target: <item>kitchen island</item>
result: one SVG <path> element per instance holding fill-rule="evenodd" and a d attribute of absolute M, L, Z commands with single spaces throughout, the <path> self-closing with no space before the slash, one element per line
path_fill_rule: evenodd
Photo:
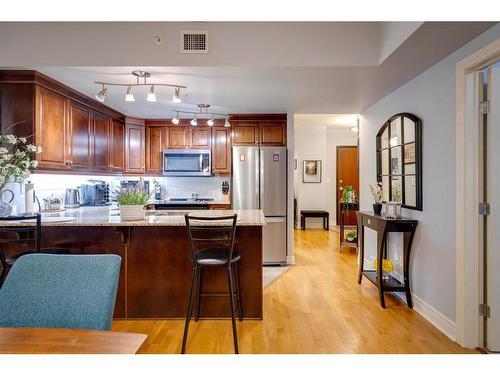
<path fill-rule="evenodd" d="M 60 213 L 42 215 L 43 236 L 42 247 L 54 246 L 68 248 L 75 254 L 117 254 L 123 257 L 114 317 L 118 319 L 178 319 L 185 318 L 191 277 L 192 265 L 188 258 L 190 251 L 184 217 L 184 211 L 148 211 L 144 220 L 134 221 L 122 221 L 118 209 L 107 207 L 88 207 L 90 208 L 69 209 Z M 241 289 L 244 319 L 262 319 L 263 313 L 262 248 L 262 228 L 265 223 L 265 219 L 261 210 L 201 210 L 190 212 L 199 216 L 217 216 L 238 215 L 235 246 L 235 250 L 241 254 L 240 267 Z M 199 318 L 229 318 L 230 314 L 227 297 L 211 297 L 202 299 Z M 223 267 L 212 267 L 204 273 L 204 292 L 213 291 L 225 292 L 227 288 L 227 275 Z M 71 221 L 57 221 L 66 218 Z"/>

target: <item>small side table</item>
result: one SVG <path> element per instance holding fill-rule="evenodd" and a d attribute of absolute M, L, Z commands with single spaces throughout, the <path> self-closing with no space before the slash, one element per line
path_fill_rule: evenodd
<path fill-rule="evenodd" d="M 345 246 L 357 248 L 357 244 L 359 236 L 359 234 L 354 242 L 350 242 L 345 240 L 344 231 L 345 233 L 345 213 L 350 210 L 355 211 L 359 210 L 359 203 L 340 203 L 340 208 L 341 212 L 340 216 L 339 239 L 339 251 L 342 252 L 342 247 Z"/>
<path fill-rule="evenodd" d="M 379 298 L 381 306 L 385 308 L 384 292 L 390 292 L 401 291 L 405 292 L 408 307 L 413 308 L 410 289 L 409 261 L 410 257 L 411 247 L 418 221 L 413 219 L 402 218 L 396 219 L 391 219 L 369 212 L 358 212 L 356 213 L 358 225 L 359 263 L 358 284 L 360 284 L 363 276 L 364 276 L 379 288 Z M 403 233 L 403 268 L 404 284 L 391 276 L 386 280 L 382 280 L 382 260 L 386 257 L 387 235 L 390 232 L 399 232 Z M 374 230 L 377 232 L 377 270 L 364 270 L 364 230 L 365 226 Z"/>

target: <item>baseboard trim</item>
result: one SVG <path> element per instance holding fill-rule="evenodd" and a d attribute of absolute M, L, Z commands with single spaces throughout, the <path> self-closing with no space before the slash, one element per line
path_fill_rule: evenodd
<path fill-rule="evenodd" d="M 289 265 L 295 265 L 295 256 L 293 255 L 289 256 L 287 256 L 286 264 Z"/>
<path fill-rule="evenodd" d="M 413 293 L 412 298 L 415 312 L 417 312 L 428 321 L 454 342 L 456 341 L 456 323 L 451 320 L 445 316 L 440 312 L 430 305 L 425 302 Z"/>

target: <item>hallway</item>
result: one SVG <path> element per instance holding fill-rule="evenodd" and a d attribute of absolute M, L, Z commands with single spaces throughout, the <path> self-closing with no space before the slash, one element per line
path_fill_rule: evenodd
<path fill-rule="evenodd" d="M 477 351 L 463 349 L 445 336 L 417 313 L 407 308 L 405 304 L 390 295 L 386 296 L 387 309 L 379 307 L 377 289 L 365 280 L 360 287 L 357 283 L 357 267 L 355 251 L 340 254 L 338 250 L 338 236 L 337 232 L 309 229 L 305 231 L 294 231 L 295 243 L 296 265 L 266 288 L 264 294 L 264 321 L 246 321 L 238 324 L 240 352 L 245 354 L 254 353 L 324 353 L 477 353 Z M 112 330 L 143 333 L 149 337 L 141 350 L 142 353 L 179 353 L 184 321 L 162 320 L 145 320 L 141 321 L 114 321 Z M 232 341 L 229 321 L 192 321 L 187 353 L 232 353 Z"/>

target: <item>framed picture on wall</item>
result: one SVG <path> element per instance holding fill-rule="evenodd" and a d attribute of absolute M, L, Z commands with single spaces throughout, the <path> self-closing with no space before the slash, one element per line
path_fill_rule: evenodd
<path fill-rule="evenodd" d="M 303 183 L 321 183 L 322 164 L 322 160 L 303 160 Z"/>

